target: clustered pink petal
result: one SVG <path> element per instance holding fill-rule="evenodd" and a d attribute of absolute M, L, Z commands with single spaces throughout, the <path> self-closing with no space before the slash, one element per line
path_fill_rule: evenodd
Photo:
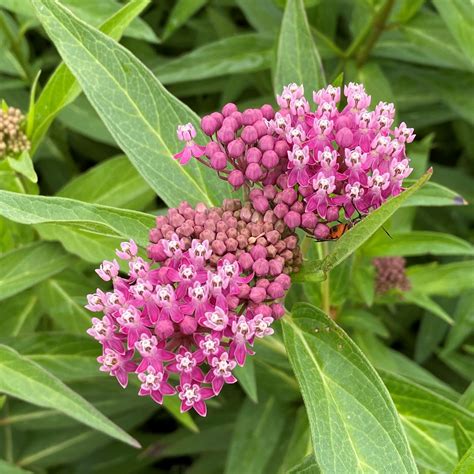
<path fill-rule="evenodd" d="M 403 181 L 412 171 L 404 147 L 415 139 L 414 131 L 403 122 L 392 130 L 396 110 L 391 103 L 379 102 L 373 111 L 368 110 L 372 97 L 367 94 L 362 84 L 348 83 L 342 90 L 348 105 L 341 107 L 341 88 L 332 86 L 313 92 L 314 112 L 304 96 L 303 85 L 289 84 L 276 99 L 280 108 L 276 113 L 270 105 L 239 111 L 235 104 L 226 104 L 220 112 L 215 112 L 203 118 L 201 124 L 203 130 L 211 139 L 198 161 L 216 170 L 220 178 L 227 180 L 236 189 L 244 186 L 248 189 L 263 190 L 263 196 L 250 193 L 252 204 L 260 213 L 271 209 L 290 229 L 301 228 L 318 240 L 333 239 L 331 229 L 344 219 L 354 223 L 391 197 L 403 191 Z M 290 201 L 282 197 L 288 188 L 294 191 Z"/>
<path fill-rule="evenodd" d="M 103 353 L 98 359 L 101 371 L 109 372 L 123 387 L 127 386 L 129 374 L 136 374 L 140 383 L 139 396 L 149 396 L 160 405 L 165 395 L 179 394 L 182 412 L 193 408 L 201 417 L 206 415 L 205 400 L 219 394 L 224 385 L 237 382 L 231 371 L 238 365 L 244 365 L 247 355 L 253 355 L 252 347 L 255 339 L 273 334 L 272 323 L 285 313 L 281 302 L 290 286 L 289 273 L 298 269 L 302 261 L 296 235 L 270 210 L 259 212 L 249 204 L 243 206 L 239 200 L 226 200 L 222 208 L 209 209 L 200 203 L 194 208 L 184 202 L 176 209 L 170 209 L 167 215 L 156 217 L 156 227 L 150 231 L 149 261 L 139 257 L 137 245 L 132 241 L 122 243 L 116 255 L 129 264 L 128 277 L 120 277 L 118 261 L 104 261 L 97 272 L 104 280 L 113 282 L 113 292 L 105 293 L 100 289 L 88 296 L 86 308 L 104 316 L 92 318 L 92 327 L 86 331 L 102 345 Z M 171 374 L 180 379 L 176 386 L 170 382 Z"/>

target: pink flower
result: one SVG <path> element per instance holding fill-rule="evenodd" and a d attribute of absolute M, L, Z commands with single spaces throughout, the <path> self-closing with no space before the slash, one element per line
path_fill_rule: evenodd
<path fill-rule="evenodd" d="M 95 270 L 101 279 L 105 281 L 109 281 L 117 277 L 120 269 L 119 265 L 115 259 L 112 261 L 106 261 L 105 259 L 98 269 Z"/>
<path fill-rule="evenodd" d="M 272 317 L 268 316 L 264 317 L 261 313 L 254 316 L 252 321 L 255 329 L 255 337 L 262 338 L 273 334 L 274 332 L 273 328 L 270 327 L 274 320 Z"/>
<path fill-rule="evenodd" d="M 135 347 L 141 356 L 142 360 L 137 368 L 137 372 L 141 372 L 152 366 L 158 371 L 163 371 L 163 361 L 169 361 L 174 359 L 174 354 L 171 352 L 164 349 L 164 341 L 158 343 L 157 337 L 144 333 L 140 335 L 139 340 L 135 342 Z"/>
<path fill-rule="evenodd" d="M 288 157 L 289 161 L 288 165 L 288 169 L 291 170 L 288 176 L 288 186 L 292 187 L 298 184 L 304 186 L 308 185 L 310 178 L 310 173 L 308 167 L 310 160 L 309 147 L 305 145 L 302 149 L 299 145 L 294 145 L 292 150 L 288 151 Z"/>
<path fill-rule="evenodd" d="M 320 105 L 324 102 L 333 102 L 337 103 L 340 101 L 341 87 L 336 87 L 329 85 L 326 89 L 322 89 L 318 91 L 313 91 L 313 100 L 316 104 Z"/>
<path fill-rule="evenodd" d="M 315 192 L 307 201 L 306 211 L 309 212 L 316 210 L 321 217 L 325 219 L 330 200 L 329 196 L 335 189 L 335 177 L 333 176 L 326 177 L 321 171 L 313 181 L 313 188 Z"/>
<path fill-rule="evenodd" d="M 254 324 L 251 320 L 247 320 L 245 316 L 241 315 L 238 319 L 233 321 L 232 326 L 232 332 L 234 337 L 230 345 L 230 355 L 235 358 L 235 359 L 240 366 L 244 366 L 246 355 L 248 354 L 252 355 L 253 351 L 247 347 L 247 343 L 252 343 L 255 332 Z"/>
<path fill-rule="evenodd" d="M 222 389 L 225 383 L 232 384 L 238 381 L 232 374 L 232 370 L 236 367 L 236 362 L 231 359 L 229 361 L 229 354 L 226 352 L 222 352 L 219 357 L 213 357 L 211 363 L 212 368 L 206 376 L 205 381 L 207 383 L 211 383 L 214 394 L 218 395 Z"/>
<path fill-rule="evenodd" d="M 215 331 L 219 332 L 224 331 L 228 324 L 229 320 L 228 316 L 227 311 L 217 306 L 213 311 L 209 311 L 204 314 L 204 317 L 200 323 L 205 326 Z"/>
<path fill-rule="evenodd" d="M 181 152 L 174 155 L 174 158 L 178 160 L 183 165 L 187 164 L 192 157 L 198 158 L 205 154 L 205 147 L 195 144 L 193 139 L 195 138 L 196 132 L 194 126 L 190 123 L 189 123 L 185 125 L 179 125 L 177 131 L 178 140 L 186 142 L 185 148 Z"/>
<path fill-rule="evenodd" d="M 142 372 L 138 374 L 138 379 L 142 382 L 139 391 L 139 396 L 149 396 L 157 403 L 161 405 L 163 402 L 163 395 L 172 395 L 176 393 L 176 390 L 167 382 L 168 378 L 168 374 L 162 371 L 157 370 L 154 366 L 147 367 L 146 372 Z"/>
<path fill-rule="evenodd" d="M 116 253 L 118 257 L 124 260 L 134 259 L 132 258 L 136 257 L 138 250 L 138 248 L 136 244 L 133 240 L 128 241 L 130 242 L 123 242 L 120 244 L 121 248 L 121 250 L 116 250 Z"/>
<path fill-rule="evenodd" d="M 204 360 L 204 355 L 199 352 L 193 353 L 188 350 L 183 346 L 181 346 L 174 362 L 167 366 L 167 370 L 171 372 L 179 373 L 181 385 L 188 383 L 192 383 L 192 381 L 202 382 L 204 379 L 204 375 L 198 364 Z"/>
<path fill-rule="evenodd" d="M 197 384 L 185 383 L 185 384 L 178 386 L 178 395 L 181 401 L 181 412 L 185 412 L 193 408 L 199 415 L 204 417 L 207 413 L 207 408 L 204 401 L 214 396 L 213 390 L 209 388 L 204 388 Z"/>
<path fill-rule="evenodd" d="M 133 354 L 133 350 L 128 351 L 123 354 L 117 352 L 110 348 L 104 348 L 104 353 L 96 359 L 101 364 L 100 371 L 104 372 L 108 372 L 111 376 L 115 376 L 122 387 L 126 387 L 128 383 L 128 373 L 133 372 L 137 365 L 131 361 Z"/>
<path fill-rule="evenodd" d="M 88 310 L 94 312 L 99 312 L 104 310 L 105 306 L 106 298 L 106 294 L 101 290 L 97 288 L 97 292 L 92 294 L 88 294 L 87 297 L 88 304 L 84 307 Z"/>

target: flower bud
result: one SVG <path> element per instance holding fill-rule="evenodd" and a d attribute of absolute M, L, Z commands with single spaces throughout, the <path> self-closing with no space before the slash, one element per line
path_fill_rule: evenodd
<path fill-rule="evenodd" d="M 288 186 L 288 178 L 286 174 L 282 174 L 278 177 L 277 182 L 278 186 L 282 189 L 286 189 Z M 313 190 L 310 191 L 313 192 Z"/>
<path fill-rule="evenodd" d="M 327 219 L 329 222 L 338 220 L 339 216 L 339 208 L 336 206 L 330 206 L 327 210 Z"/>
<path fill-rule="evenodd" d="M 284 158 L 287 157 L 290 147 L 286 140 L 277 140 L 274 145 L 274 150 L 280 158 Z"/>
<path fill-rule="evenodd" d="M 197 329 L 197 322 L 195 318 L 191 316 L 185 316 L 184 318 L 179 325 L 180 329 L 183 334 L 188 335 L 193 334 Z"/>
<path fill-rule="evenodd" d="M 221 151 L 217 151 L 211 156 L 210 163 L 213 169 L 218 170 L 222 170 L 226 168 L 227 164 L 227 156 Z"/>
<path fill-rule="evenodd" d="M 248 163 L 259 163 L 261 159 L 262 155 L 262 153 L 258 148 L 252 147 L 247 150 L 246 155 L 246 159 Z"/>
<path fill-rule="evenodd" d="M 285 312 L 284 306 L 282 304 L 278 303 L 275 303 L 271 305 L 272 315 L 273 318 L 277 320 L 284 316 Z"/>
<path fill-rule="evenodd" d="M 260 166 L 256 163 L 250 163 L 247 167 L 245 173 L 245 175 L 249 180 L 254 181 L 258 181 L 262 176 L 262 172 Z"/>
<path fill-rule="evenodd" d="M 245 125 L 251 125 L 258 119 L 255 113 L 254 109 L 246 109 L 242 114 L 242 124 Z"/>
<path fill-rule="evenodd" d="M 266 212 L 269 208 L 269 203 L 268 199 L 263 196 L 259 196 L 252 200 L 253 207 L 259 212 L 262 213 Z"/>
<path fill-rule="evenodd" d="M 274 142 L 274 138 L 270 135 L 264 135 L 259 139 L 258 144 L 258 148 L 263 152 L 269 150 L 273 150 Z"/>
<path fill-rule="evenodd" d="M 300 226 L 301 222 L 301 215 L 298 213 L 294 211 L 289 211 L 284 217 L 284 221 L 289 228 L 293 229 Z"/>
<path fill-rule="evenodd" d="M 169 320 L 162 320 L 157 322 L 155 328 L 155 332 L 159 339 L 165 339 L 171 336 L 174 332 L 174 328 L 173 323 Z"/>
<path fill-rule="evenodd" d="M 221 240 L 214 240 L 211 245 L 212 250 L 214 254 L 221 256 L 226 252 L 226 248 L 225 243 Z"/>
<path fill-rule="evenodd" d="M 148 246 L 147 251 L 147 255 L 151 260 L 158 261 L 164 261 L 167 257 L 161 244 L 162 243 L 158 243 L 156 244 L 152 244 Z"/>
<path fill-rule="evenodd" d="M 238 110 L 236 105 L 233 103 L 226 103 L 222 109 L 222 115 L 225 117 L 227 117 L 231 115 L 232 113 L 237 111 Z"/>
<path fill-rule="evenodd" d="M 259 138 L 264 136 L 268 134 L 268 130 L 266 124 L 262 121 L 264 120 L 257 120 L 253 125 L 253 126 L 257 131 L 258 136 Z"/>
<path fill-rule="evenodd" d="M 283 263 L 279 260 L 274 259 L 269 262 L 269 274 L 275 277 L 281 274 L 283 270 Z"/>
<path fill-rule="evenodd" d="M 217 133 L 217 137 L 219 141 L 226 145 L 230 142 L 235 138 L 235 134 L 232 128 L 223 125 L 223 126 Z"/>
<path fill-rule="evenodd" d="M 245 252 L 239 256 L 238 262 L 241 268 L 245 271 L 249 270 L 252 266 L 254 262 L 254 260 L 251 255 L 250 253 Z"/>
<path fill-rule="evenodd" d="M 336 141 L 340 147 L 348 147 L 352 145 L 353 139 L 353 135 L 350 129 L 346 127 L 342 127 L 336 134 Z"/>
<path fill-rule="evenodd" d="M 250 251 L 252 257 L 255 261 L 259 259 L 265 259 L 267 255 L 267 251 L 265 247 L 261 245 L 257 244 L 252 248 L 251 253 Z"/>
<path fill-rule="evenodd" d="M 272 315 L 272 310 L 270 306 L 263 304 L 261 304 L 256 307 L 254 311 L 255 314 L 261 314 L 265 317 L 271 317 Z"/>
<path fill-rule="evenodd" d="M 201 128 L 206 135 L 211 136 L 217 131 L 219 125 L 217 121 L 211 116 L 209 115 L 205 115 L 201 120 Z"/>
<path fill-rule="evenodd" d="M 256 142 L 258 138 L 258 134 L 256 129 L 253 126 L 249 125 L 250 126 L 245 126 L 243 130 L 242 129 L 241 137 L 244 142 L 248 144 L 251 144 Z"/>
<path fill-rule="evenodd" d="M 273 108 L 270 104 L 264 104 L 260 109 L 263 115 L 263 116 L 266 120 L 270 120 L 273 119 L 275 114 Z"/>
<path fill-rule="evenodd" d="M 279 158 L 277 154 L 272 150 L 268 150 L 263 153 L 262 160 L 262 164 L 268 169 L 274 168 L 274 167 L 278 165 L 279 161 Z"/>
<path fill-rule="evenodd" d="M 211 141 L 206 145 L 205 155 L 209 157 L 209 158 L 216 152 L 222 151 L 221 150 L 221 148 L 217 142 Z"/>
<path fill-rule="evenodd" d="M 239 122 L 237 119 L 232 116 L 231 116 L 224 118 L 222 128 L 230 128 L 235 133 L 239 128 L 240 127 Z"/>
<path fill-rule="evenodd" d="M 282 286 L 284 290 L 288 290 L 290 288 L 291 284 L 291 278 L 287 275 L 283 273 L 276 277 L 274 281 L 278 283 Z"/>
<path fill-rule="evenodd" d="M 284 189 L 281 195 L 281 201 L 286 204 L 290 206 L 296 201 L 297 197 L 297 193 L 294 188 L 288 188 Z"/>
<path fill-rule="evenodd" d="M 266 291 L 269 296 L 274 299 L 280 298 L 284 296 L 285 295 L 285 291 L 281 285 L 282 284 L 276 283 L 278 282 L 274 282 L 269 285 L 269 286 Z"/>
<path fill-rule="evenodd" d="M 266 298 L 266 291 L 264 288 L 258 287 L 253 287 L 250 292 L 249 299 L 255 303 L 262 303 Z"/>
<path fill-rule="evenodd" d="M 236 158 L 240 157 L 243 154 L 245 147 L 244 141 L 239 138 L 236 139 L 231 141 L 228 145 L 228 152 L 231 157 Z"/>
<path fill-rule="evenodd" d="M 245 178 L 243 174 L 240 170 L 233 170 L 228 176 L 228 181 L 235 189 L 240 188 L 243 184 L 245 180 Z"/>
<path fill-rule="evenodd" d="M 321 240 L 326 239 L 329 235 L 330 230 L 328 226 L 326 224 L 318 223 L 315 228 L 314 232 L 314 236 L 318 239 Z"/>
<path fill-rule="evenodd" d="M 283 203 L 280 203 L 276 205 L 274 209 L 274 214 L 279 218 L 277 219 L 282 219 L 289 211 L 288 207 L 287 205 Z"/>
<path fill-rule="evenodd" d="M 214 112 L 209 115 L 216 121 L 218 127 L 219 129 L 222 125 L 223 119 L 224 118 L 222 114 L 218 112 Z"/>
<path fill-rule="evenodd" d="M 258 258 L 254 263 L 252 267 L 253 270 L 257 276 L 262 276 L 268 274 L 269 270 L 269 265 L 268 261 L 264 258 Z"/>

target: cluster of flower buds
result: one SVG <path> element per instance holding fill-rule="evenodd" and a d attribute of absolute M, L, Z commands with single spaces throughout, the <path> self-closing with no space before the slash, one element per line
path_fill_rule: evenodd
<path fill-rule="evenodd" d="M 201 417 L 206 415 L 205 400 L 218 395 L 225 383 L 237 382 L 232 372 L 237 364 L 243 366 L 256 338 L 262 338 L 273 333 L 272 322 L 285 314 L 281 301 L 290 285 L 289 273 L 301 260 L 296 238 L 270 214 L 263 215 L 236 200 L 227 200 L 223 208 L 209 209 L 199 205 L 195 210 L 185 202 L 177 209 L 170 209 L 168 216 L 157 217 L 157 227 L 151 230 L 150 261 L 139 257 L 136 244 L 132 241 L 122 243 L 116 255 L 129 263 L 128 278 L 119 277 L 118 261 L 104 261 L 96 272 L 102 279 L 113 283 L 113 292 L 99 290 L 88 296 L 87 310 L 103 313 L 102 319 L 94 317 L 88 333 L 103 345 L 103 353 L 98 359 L 100 370 L 114 375 L 123 387 L 127 386 L 129 374 L 135 373 L 141 383 L 139 395 L 148 396 L 161 405 L 164 396 L 177 393 L 181 401 L 181 411 L 193 408 Z M 175 387 L 170 383 L 174 376 L 177 380 Z"/>
<path fill-rule="evenodd" d="M 384 294 L 392 290 L 407 291 L 411 290 L 411 285 L 405 271 L 406 261 L 404 257 L 382 257 L 373 259 L 373 264 L 376 269 L 376 277 L 375 281 L 376 285 L 376 293 L 380 295 Z"/>
<path fill-rule="evenodd" d="M 0 108 L 0 159 L 12 155 L 14 156 L 30 148 L 30 143 L 25 134 L 23 128 L 25 117 L 19 109 L 13 107 L 9 107 L 5 110 Z"/>
<path fill-rule="evenodd" d="M 380 102 L 372 112 L 368 110 L 371 99 L 361 84 L 350 83 L 344 87 L 345 106 L 341 106 L 341 88 L 330 86 L 313 93 L 314 111 L 305 97 L 303 86 L 292 84 L 285 87 L 276 100 L 280 108 L 275 114 L 271 106 L 265 105 L 258 109 L 248 109 L 240 112 L 234 104 L 226 104 L 220 112 L 215 112 L 201 119 L 201 128 L 211 139 L 205 146 L 196 145 L 193 140 L 197 133 L 191 124 L 186 124 L 186 138 L 181 125 L 177 136 L 186 141 L 185 150 L 176 156 L 183 163 L 193 156 L 207 166 L 216 170 L 220 176 L 236 188 L 244 186 L 255 190 L 251 198 L 255 209 L 262 210 L 268 207 L 291 228 L 300 227 L 319 240 L 327 240 L 332 234 L 331 229 L 343 221 L 353 221 L 359 219 L 382 204 L 386 199 L 401 193 L 403 181 L 412 171 L 405 153 L 405 145 L 414 140 L 413 130 L 403 123 L 392 129 L 395 113 L 394 104 Z M 186 154 L 187 160 L 181 159 Z"/>
<path fill-rule="evenodd" d="M 185 250 L 189 249 L 193 240 L 198 239 L 213 252 L 208 263 L 214 269 L 218 268 L 219 262 L 224 260 L 238 266 L 243 275 L 252 280 L 240 286 L 238 295 L 233 295 L 234 302 L 228 301 L 231 307 L 244 303 L 252 310 L 276 318 L 280 318 L 285 311 L 280 303 L 274 303 L 269 306 L 269 302 L 282 298 L 290 286 L 291 281 L 289 275 L 299 270 L 302 259 L 297 237 L 271 209 L 257 211 L 249 202 L 244 205 L 237 199 L 225 200 L 222 207 L 209 209 L 204 205 L 198 204 L 195 209 L 185 202 L 175 209 L 170 209 L 167 216 L 157 216 L 156 226 L 150 233 L 151 244 L 148 248 L 148 257 L 154 261 L 162 262 L 169 258 L 170 251 L 163 243 L 163 239 L 173 242 L 179 241 L 183 243 Z"/>

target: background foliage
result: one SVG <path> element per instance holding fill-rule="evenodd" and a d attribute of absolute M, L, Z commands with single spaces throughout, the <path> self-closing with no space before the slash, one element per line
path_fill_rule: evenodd
<path fill-rule="evenodd" d="M 27 112 L 31 153 L 16 161 L 0 161 L 0 393 L 0 472 L 103 473 L 186 472 L 190 473 L 381 472 L 474 472 L 474 403 L 474 316 L 473 205 L 463 205 L 474 200 L 473 105 L 474 12 L 470 0 L 179 0 L 175 1 L 61 0 L 0 0 L 0 98 Z M 202 421 L 180 413 L 174 400 L 160 408 L 150 400 L 138 398 L 134 384 L 125 391 L 97 370 L 98 345 L 83 334 L 91 319 L 84 308 L 85 295 L 99 285 L 93 266 L 112 255 L 121 239 L 133 238 L 143 247 L 155 215 L 183 200 L 216 204 L 231 191 L 196 164 L 182 168 L 170 157 L 178 148 L 174 128 L 232 101 L 243 107 L 274 102 L 274 92 L 287 82 L 303 82 L 308 92 L 336 79 L 343 71 L 345 80 L 363 81 L 373 99 L 394 101 L 398 119 L 416 128 L 417 140 L 409 149 L 417 179 L 432 164 L 434 171 L 431 181 L 418 189 L 428 177 L 363 221 L 330 248 L 305 240 L 303 244 L 308 262 L 286 301 L 290 311 L 277 335 L 259 344 L 253 360 L 238 374 L 240 386 L 227 387 Z M 404 294 L 375 295 L 373 257 L 406 256 L 412 289 Z"/>

